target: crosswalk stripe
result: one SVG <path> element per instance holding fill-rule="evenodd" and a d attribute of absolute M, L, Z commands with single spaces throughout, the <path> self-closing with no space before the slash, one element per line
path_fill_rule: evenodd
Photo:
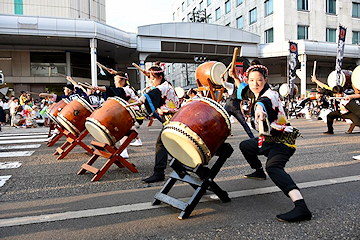
<path fill-rule="evenodd" d="M 0 162 L 0 169 L 11 169 L 18 168 L 20 167 L 22 163 L 20 162 Z"/>
<path fill-rule="evenodd" d="M 102 216 L 111 214 L 115 214 L 138 211 L 150 210 L 169 206 L 165 204 L 159 205 L 152 205 L 151 202 L 145 202 L 141 203 L 123 205 L 93 209 L 82 210 L 76 211 L 72 211 L 34 216 L 19 217 L 6 219 L 0 219 L 0 228 L 3 227 L 15 226 L 31 224 L 37 223 L 52 222 L 64 220 L 75 219 L 87 217 Z M 346 177 L 330 179 L 326 179 L 317 181 L 306 182 L 297 184 L 300 188 L 306 188 L 323 186 L 349 182 L 360 181 L 360 175 Z M 282 191 L 276 187 L 266 187 L 264 188 L 252 189 L 239 191 L 229 192 L 229 197 L 234 198 L 278 192 Z M 200 202 L 205 202 L 214 201 L 211 195 L 206 198 L 205 197 L 200 200 Z M 189 198 L 182 198 L 178 200 L 185 201 L 185 202 L 189 200 Z"/>
<path fill-rule="evenodd" d="M 13 175 L 8 175 L 4 176 L 0 176 L 0 187 L 4 185 L 7 180 L 11 178 L 10 177 Z"/>
<path fill-rule="evenodd" d="M 48 137 L 47 133 L 46 135 L 44 134 L 42 135 L 34 135 L 18 136 L 4 136 L 6 137 L 1 136 L 0 139 L 0 140 L 11 139 L 23 139 L 38 138 L 46 138 Z"/>
<path fill-rule="evenodd" d="M 40 139 L 28 139 L 12 140 L 6 140 L 0 141 L 0 145 L 10 144 L 27 143 L 33 143 L 46 142 L 50 139 L 48 138 L 44 139 L 44 138 Z"/>
<path fill-rule="evenodd" d="M 40 144 L 33 144 L 31 145 L 21 145 L 5 146 L 0 146 L 0 150 L 4 150 L 17 149 L 27 149 L 38 148 L 42 145 Z"/>
<path fill-rule="evenodd" d="M 15 152 L 0 152 L 0 158 L 9 157 L 17 157 L 30 156 L 36 151 L 17 151 Z"/>
<path fill-rule="evenodd" d="M 20 136 L 34 134 L 40 134 L 38 135 L 44 134 L 48 134 L 49 131 L 47 130 L 48 131 L 34 132 L 29 132 L 25 131 L 21 133 L 3 133 L 2 131 L 1 136 Z"/>

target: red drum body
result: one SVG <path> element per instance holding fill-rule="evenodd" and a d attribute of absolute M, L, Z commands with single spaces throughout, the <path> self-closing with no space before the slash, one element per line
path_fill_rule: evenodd
<path fill-rule="evenodd" d="M 317 92 L 310 92 L 308 98 L 309 96 L 310 100 L 316 100 L 317 98 Z"/>
<path fill-rule="evenodd" d="M 216 86 L 220 86 L 222 85 L 221 81 L 220 76 L 226 69 L 226 67 L 223 63 L 214 61 L 210 61 L 202 64 L 197 67 L 196 72 L 196 77 L 203 86 L 209 86 L 209 80 L 211 84 Z M 227 76 L 227 72 L 224 77 L 227 79 L 228 75 Z"/>
<path fill-rule="evenodd" d="M 61 125 L 57 119 L 58 114 L 70 101 L 67 99 L 62 99 L 62 100 L 56 103 L 53 103 L 46 111 L 48 117 L 58 125 Z"/>
<path fill-rule="evenodd" d="M 220 104 L 208 98 L 199 98 L 191 101 L 185 106 L 180 109 L 171 119 L 164 129 L 161 135 L 161 139 L 168 152 L 175 158 L 188 167 L 194 168 L 200 164 L 206 165 L 226 139 L 231 133 L 231 126 L 229 116 Z"/>
<path fill-rule="evenodd" d="M 343 88 L 346 84 L 346 86 L 351 86 L 351 80 L 352 72 L 348 70 L 343 70 L 341 71 L 340 80 L 340 84 Z M 336 75 L 337 73 L 334 69 L 329 75 L 327 79 L 328 86 L 331 88 L 332 88 L 337 85 L 336 82 Z"/>
<path fill-rule="evenodd" d="M 118 97 L 107 98 L 102 107 L 94 111 L 86 120 L 85 127 L 94 138 L 98 141 L 109 145 L 113 145 L 123 137 L 130 131 L 136 120 L 135 111 L 131 108 L 126 106 L 127 102 L 122 99 Z"/>
<path fill-rule="evenodd" d="M 60 112 L 57 117 L 57 119 L 64 128 L 65 128 L 72 133 L 76 135 L 80 134 L 81 132 L 85 130 L 85 122 L 87 117 L 91 115 L 91 114 L 94 110 L 90 104 L 87 101 L 80 97 L 80 98 L 75 99 L 65 106 Z"/>

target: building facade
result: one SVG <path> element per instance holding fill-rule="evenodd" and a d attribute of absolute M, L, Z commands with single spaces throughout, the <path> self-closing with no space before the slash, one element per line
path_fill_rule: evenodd
<path fill-rule="evenodd" d="M 11 14 L 33 16 L 53 17 L 60 18 L 73 18 L 92 19 L 104 23 L 106 22 L 105 4 L 105 0 L 57 0 L 53 1 L 45 0 L 0 0 L 0 14 Z"/>
<path fill-rule="evenodd" d="M 201 11 L 206 12 L 206 18 L 199 19 L 209 24 L 217 24 L 244 30 L 259 35 L 261 40 L 259 47 L 259 57 L 270 69 L 273 75 L 268 79 L 276 83 L 286 82 L 287 72 L 288 40 L 300 43 L 299 52 L 303 45 L 303 51 L 299 53 L 301 65 L 305 64 L 307 83 L 311 86 L 309 79 L 313 60 L 317 60 L 319 68 L 318 73 L 322 81 L 326 81 L 327 76 L 335 68 L 336 50 L 336 44 L 338 36 L 338 29 L 339 23 L 347 28 L 345 50 L 349 55 L 344 57 L 343 69 L 352 69 L 360 64 L 359 57 L 356 57 L 360 40 L 360 0 L 262 0 L 176 0 L 173 6 L 173 21 L 178 22 L 194 21 L 194 13 Z M 321 52 L 313 54 L 305 50 L 316 46 L 315 48 L 321 48 Z M 296 82 L 300 85 L 300 78 Z M 324 50 L 330 52 L 322 52 Z"/>

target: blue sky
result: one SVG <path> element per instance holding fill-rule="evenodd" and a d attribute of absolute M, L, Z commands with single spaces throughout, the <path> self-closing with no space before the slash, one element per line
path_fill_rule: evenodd
<path fill-rule="evenodd" d="M 137 32 L 137 26 L 147 25 L 152 24 L 164 22 L 172 22 L 172 12 L 171 7 L 175 0 L 106 0 L 106 20 L 107 24 L 128 32 Z"/>

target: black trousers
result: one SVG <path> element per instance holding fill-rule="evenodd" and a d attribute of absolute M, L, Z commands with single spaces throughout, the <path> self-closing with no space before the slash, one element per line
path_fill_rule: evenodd
<path fill-rule="evenodd" d="M 341 117 L 347 119 L 351 119 L 351 120 L 356 126 L 360 126 L 360 118 L 355 114 L 351 112 L 349 112 L 345 114 L 341 114 L 339 110 L 331 112 L 327 116 L 327 122 L 328 132 L 333 133 L 334 130 L 333 125 L 334 119 Z"/>
<path fill-rule="evenodd" d="M 283 144 L 263 142 L 261 149 L 258 146 L 258 138 L 253 138 L 241 142 L 239 147 L 245 158 L 250 165 L 254 169 L 258 169 L 262 167 L 262 164 L 258 157 L 259 155 L 263 155 L 267 157 L 267 160 L 265 169 L 269 176 L 272 180 L 284 193 L 287 197 L 290 191 L 294 189 L 299 189 L 294 182 L 290 176 L 290 175 L 285 172 L 284 168 L 289 159 L 294 153 L 295 149 L 289 147 Z"/>
<path fill-rule="evenodd" d="M 241 101 L 237 99 L 230 99 L 226 102 L 225 109 L 229 114 L 229 115 L 233 115 L 239 122 L 242 126 L 250 138 L 254 138 L 254 136 L 250 128 L 246 122 L 245 118 L 243 115 L 241 111 L 240 106 Z"/>
<path fill-rule="evenodd" d="M 161 136 L 162 130 L 159 134 L 156 144 L 155 154 L 155 158 L 154 175 L 162 177 L 165 176 L 165 170 L 167 165 L 168 157 L 168 153 L 161 140 Z"/>

